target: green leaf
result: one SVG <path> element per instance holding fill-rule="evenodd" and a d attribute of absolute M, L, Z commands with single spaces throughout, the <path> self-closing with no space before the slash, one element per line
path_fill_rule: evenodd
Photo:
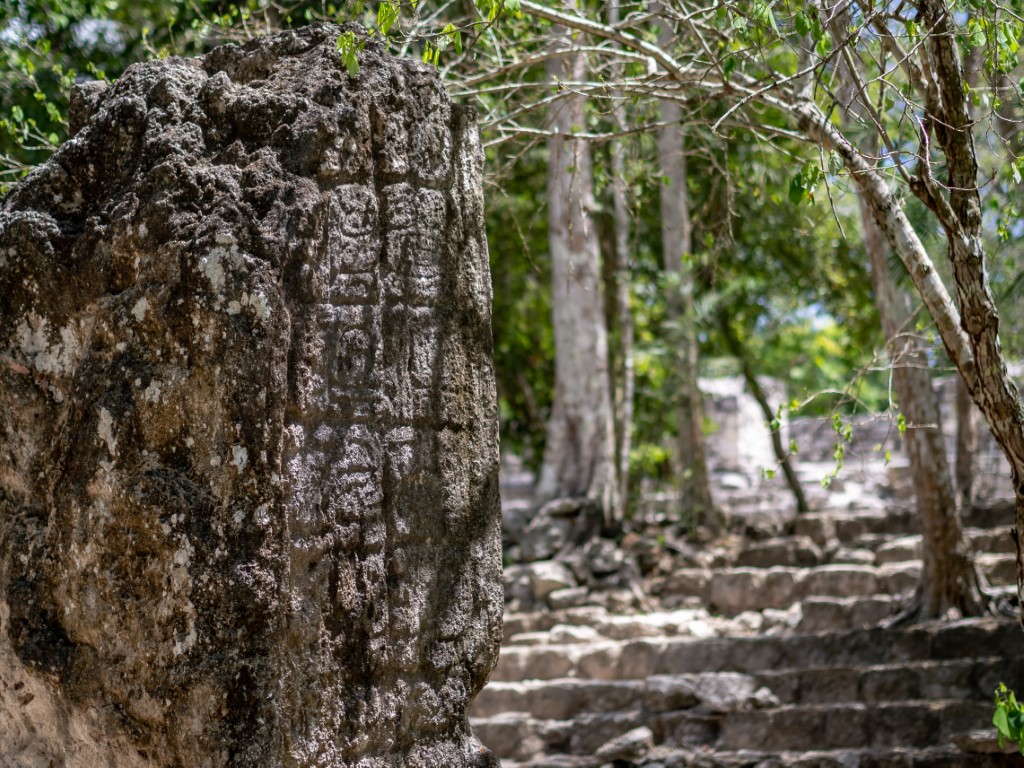
<path fill-rule="evenodd" d="M 1022 734 L 1024 734 L 1024 712 L 1020 709 L 1012 709 L 1006 714 L 1008 725 L 1009 738 L 1018 743 L 1022 742 Z"/>
<path fill-rule="evenodd" d="M 907 427 L 905 414 L 899 413 L 897 420 L 897 425 L 898 431 L 901 436 L 905 434 Z"/>
<path fill-rule="evenodd" d="M 24 113 L 21 107 L 17 105 L 14 105 L 11 110 L 11 116 L 13 120 L 17 123 L 22 123 L 24 120 Z"/>
<path fill-rule="evenodd" d="M 457 53 L 461 54 L 463 50 L 462 45 L 461 31 L 457 29 L 452 23 L 448 23 L 441 31 L 441 34 L 446 38 L 449 43 L 453 45 Z"/>
<path fill-rule="evenodd" d="M 350 77 L 355 77 L 359 71 L 359 63 L 357 53 L 362 47 L 362 43 L 356 41 L 353 31 L 348 31 L 338 37 L 336 43 L 342 62 L 345 66 Z"/>
<path fill-rule="evenodd" d="M 794 18 L 794 23 L 797 33 L 802 36 L 808 34 L 812 28 L 811 19 L 802 11 L 798 12 Z"/>
<path fill-rule="evenodd" d="M 1009 734 L 1009 726 L 1006 709 L 1004 705 L 998 704 L 993 715 L 992 722 L 998 732 L 1001 739 Z"/>
<path fill-rule="evenodd" d="M 794 204 L 798 204 L 802 202 L 805 195 L 805 191 L 803 185 L 802 175 L 798 174 L 791 179 L 788 195 L 789 201 Z"/>
<path fill-rule="evenodd" d="M 383 0 L 378 7 L 377 20 L 377 25 L 383 35 L 387 35 L 389 31 L 397 20 L 399 15 L 399 6 L 387 0 Z"/>

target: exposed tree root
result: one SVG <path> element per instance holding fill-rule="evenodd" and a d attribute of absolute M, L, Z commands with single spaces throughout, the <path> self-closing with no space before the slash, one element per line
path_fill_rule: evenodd
<path fill-rule="evenodd" d="M 929 601 L 925 594 L 925 584 L 921 582 L 896 615 L 880 622 L 879 626 L 883 628 L 898 628 L 931 621 L 953 621 L 968 617 L 990 616 L 1005 617 L 1015 617 L 1017 612 L 1014 602 L 1004 594 L 982 585 L 979 576 L 979 584 L 964 590 L 958 600 L 948 601 L 941 610 L 934 605 L 935 599 Z"/>

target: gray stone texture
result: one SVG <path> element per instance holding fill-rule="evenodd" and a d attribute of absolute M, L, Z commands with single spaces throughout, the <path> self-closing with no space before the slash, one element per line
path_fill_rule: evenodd
<path fill-rule="evenodd" d="M 497 765 L 470 735 L 466 711 L 498 657 L 502 604 L 496 403 L 491 360 L 490 289 L 481 195 L 482 156 L 473 114 L 451 103 L 431 66 L 392 58 L 368 43 L 356 78 L 348 76 L 335 48 L 338 27 L 321 26 L 215 50 L 199 60 L 173 58 L 132 66 L 112 86 L 79 88 L 72 109 L 74 137 L 11 192 L 0 209 L 0 760 L 4 766 L 357 766 L 363 768 Z"/>

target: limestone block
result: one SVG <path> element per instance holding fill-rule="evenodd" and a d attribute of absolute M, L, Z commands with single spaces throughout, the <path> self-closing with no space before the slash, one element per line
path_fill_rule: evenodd
<path fill-rule="evenodd" d="M 711 606 L 716 610 L 729 615 L 760 607 L 782 607 L 771 601 L 766 602 L 765 592 L 766 586 L 766 570 L 741 568 L 715 572 L 712 577 L 709 597 Z"/>
<path fill-rule="evenodd" d="M 819 564 L 822 560 L 821 550 L 809 536 L 796 536 L 751 543 L 736 557 L 736 566 L 759 567 L 766 568 L 776 566 L 811 567 Z"/>
<path fill-rule="evenodd" d="M 215 50 L 200 59 L 167 58 L 133 66 L 107 88 L 92 84 L 75 96 L 74 137 L 10 192 L 0 212 L 0 678 L 23 680 L 38 702 L 28 714 L 0 709 L 0 722 L 27 717 L 34 737 L 0 743 L 4 765 L 135 766 L 478 766 L 495 762 L 470 735 L 465 711 L 498 657 L 502 604 L 496 401 L 491 359 L 490 289 L 481 192 L 482 154 L 472 113 L 451 104 L 431 66 L 391 58 L 378 43 L 368 42 L 357 77 L 347 74 L 334 43 L 342 29 L 326 24 Z"/>
<path fill-rule="evenodd" d="M 604 761 L 635 761 L 641 759 L 654 748 L 654 735 L 650 728 L 641 726 L 608 741 L 596 750 L 595 756 Z"/>
<path fill-rule="evenodd" d="M 647 678 L 644 702 L 644 707 L 653 712 L 662 712 L 674 710 L 686 709 L 697 706 L 701 700 L 696 695 L 693 675 L 655 675 Z"/>
<path fill-rule="evenodd" d="M 850 565 L 825 565 L 814 569 L 808 573 L 803 585 L 803 594 L 810 596 L 832 596 L 843 597 L 871 595 L 880 592 L 879 576 L 874 567 Z"/>
<path fill-rule="evenodd" d="M 879 547 L 877 551 L 875 564 L 880 565 L 888 563 L 922 559 L 923 550 L 922 538 L 918 536 L 909 536 L 895 539 L 888 542 Z"/>
<path fill-rule="evenodd" d="M 527 566 L 532 594 L 535 600 L 544 601 L 552 591 L 571 588 L 577 586 L 575 578 L 570 570 L 563 564 L 553 561 L 533 562 Z"/>
<path fill-rule="evenodd" d="M 549 604 L 553 610 L 560 610 L 584 605 L 587 601 L 589 593 L 585 587 L 577 587 L 554 590 L 547 597 Z"/>

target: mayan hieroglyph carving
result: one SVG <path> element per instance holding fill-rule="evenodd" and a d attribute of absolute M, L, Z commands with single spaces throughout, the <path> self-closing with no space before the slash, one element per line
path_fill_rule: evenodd
<path fill-rule="evenodd" d="M 496 412 L 490 341 L 490 287 L 482 216 L 481 153 L 472 114 L 451 104 L 433 69 L 367 46 L 356 78 L 346 73 L 333 43 L 340 30 L 327 25 L 216 50 L 199 60 L 170 59 L 133 66 L 110 87 L 86 86 L 76 92 L 74 138 L 9 194 L 0 211 L 0 440 L 0 535 L 2 539 L 0 672 L 33 698 L 0 691 L 0 744 L 17 766 L 63 760 L 72 765 L 487 765 L 491 760 L 470 736 L 465 707 L 485 681 L 497 655 L 501 608 Z"/>

